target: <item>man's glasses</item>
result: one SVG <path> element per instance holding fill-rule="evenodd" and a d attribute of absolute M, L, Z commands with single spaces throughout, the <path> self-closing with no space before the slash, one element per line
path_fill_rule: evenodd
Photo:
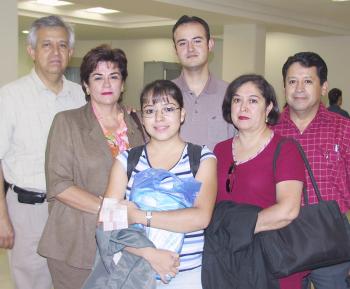
<path fill-rule="evenodd" d="M 226 189 L 227 193 L 231 193 L 233 188 L 233 178 L 234 174 L 233 174 L 235 170 L 236 166 L 236 162 L 234 160 L 233 162 L 230 166 L 228 170 L 226 182 Z"/>
<path fill-rule="evenodd" d="M 177 110 L 182 108 L 171 105 L 165 105 L 167 106 L 162 106 L 161 111 L 163 116 L 169 116 L 175 113 L 176 111 Z M 148 107 L 150 108 L 144 108 L 142 111 L 142 115 L 147 118 L 151 118 L 155 116 L 158 110 L 159 109 L 157 109 L 153 107 Z"/>

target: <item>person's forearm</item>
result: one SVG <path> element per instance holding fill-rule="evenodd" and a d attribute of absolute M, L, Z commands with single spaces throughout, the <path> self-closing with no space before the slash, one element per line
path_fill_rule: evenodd
<path fill-rule="evenodd" d="M 154 248 L 150 247 L 139 248 L 129 247 L 125 247 L 124 250 L 128 251 L 128 252 L 140 257 L 145 258 L 146 254 L 147 256 L 147 251 L 150 251 Z"/>
<path fill-rule="evenodd" d="M 255 229 L 255 233 L 260 233 L 258 232 L 273 230 L 282 228 L 290 224 L 298 215 L 299 211 L 299 207 L 291 208 L 286 208 L 280 204 L 276 204 L 263 210 L 258 213 L 258 217 Z"/>
<path fill-rule="evenodd" d="M 148 261 L 152 267 L 154 271 L 158 273 L 165 284 L 169 281 L 166 276 L 169 275 L 174 278 L 177 273 L 180 263 L 178 254 L 167 250 L 158 249 L 150 247 L 136 248 L 126 247 L 125 250 L 131 253 L 141 257 Z"/>
<path fill-rule="evenodd" d="M 85 212 L 94 214 L 98 214 L 101 204 L 102 198 L 83 190 L 76 186 L 71 186 L 61 193 L 56 195 L 56 199 L 67 205 L 71 207 Z"/>
<path fill-rule="evenodd" d="M 183 233 L 196 231 L 198 230 L 205 229 L 208 225 L 210 221 L 211 215 L 211 211 L 203 210 L 196 208 L 187 208 L 183 209 L 168 211 L 152 211 L 151 227 L 158 228 L 170 231 Z M 129 222 L 134 223 L 146 225 L 147 223 L 146 215 L 146 211 L 136 210 L 132 214 L 133 216 Z"/>

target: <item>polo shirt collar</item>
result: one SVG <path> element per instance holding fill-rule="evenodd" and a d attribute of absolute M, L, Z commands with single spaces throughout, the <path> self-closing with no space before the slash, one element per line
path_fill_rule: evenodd
<path fill-rule="evenodd" d="M 209 77 L 206 84 L 205 84 L 204 88 L 201 93 L 201 94 L 205 94 L 209 95 L 211 94 L 215 94 L 217 90 L 217 86 L 216 84 L 215 77 L 210 73 L 209 72 Z M 192 92 L 188 86 L 183 73 L 181 73 L 181 75 L 179 77 L 179 82 L 180 86 L 184 88 L 185 92 L 189 93 Z"/>

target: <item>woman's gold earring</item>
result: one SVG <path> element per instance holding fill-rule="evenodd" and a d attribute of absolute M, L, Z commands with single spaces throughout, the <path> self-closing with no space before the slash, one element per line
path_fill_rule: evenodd
<path fill-rule="evenodd" d="M 265 123 L 268 123 L 269 119 L 268 120 L 268 116 L 266 116 L 265 121 Z"/>

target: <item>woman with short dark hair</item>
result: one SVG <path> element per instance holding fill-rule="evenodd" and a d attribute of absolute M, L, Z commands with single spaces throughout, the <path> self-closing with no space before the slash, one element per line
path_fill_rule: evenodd
<path fill-rule="evenodd" d="M 57 114 L 53 122 L 48 139 L 46 154 L 46 168 L 47 196 L 49 204 L 50 214 L 39 245 L 38 252 L 47 258 L 55 289 L 76 289 L 81 287 L 91 271 L 96 250 L 95 233 L 97 219 L 102 197 L 107 187 L 109 174 L 115 157 L 120 153 L 129 148 L 144 143 L 142 128 L 126 111 L 120 102 L 124 84 L 127 76 L 127 60 L 123 51 L 119 49 L 113 49 L 106 45 L 102 45 L 91 50 L 84 56 L 81 66 L 81 83 L 87 99 L 87 104 L 81 108 L 67 111 Z"/>
<path fill-rule="evenodd" d="M 263 209 L 258 213 L 254 234 L 265 231 L 283 228 L 292 222 L 299 214 L 303 184 L 305 180 L 304 164 L 294 143 L 287 142 L 283 145 L 276 164 L 276 170 L 273 169 L 273 161 L 275 150 L 282 137 L 274 133 L 269 127 L 277 122 L 279 112 L 275 93 L 273 88 L 261 75 L 249 74 L 240 76 L 231 82 L 227 89 L 222 107 L 224 119 L 235 126 L 238 132 L 235 137 L 217 144 L 214 151 L 218 161 L 218 192 L 217 201 L 231 201 L 238 204 L 245 204 L 258 206 Z M 280 280 L 280 288 L 287 289 L 294 289 L 301 288 L 301 281 L 303 274 L 297 274 Z M 262 284 L 256 284 L 256 288 L 262 288 Z M 252 268 L 252 270 L 259 270 L 259 268 Z"/>

